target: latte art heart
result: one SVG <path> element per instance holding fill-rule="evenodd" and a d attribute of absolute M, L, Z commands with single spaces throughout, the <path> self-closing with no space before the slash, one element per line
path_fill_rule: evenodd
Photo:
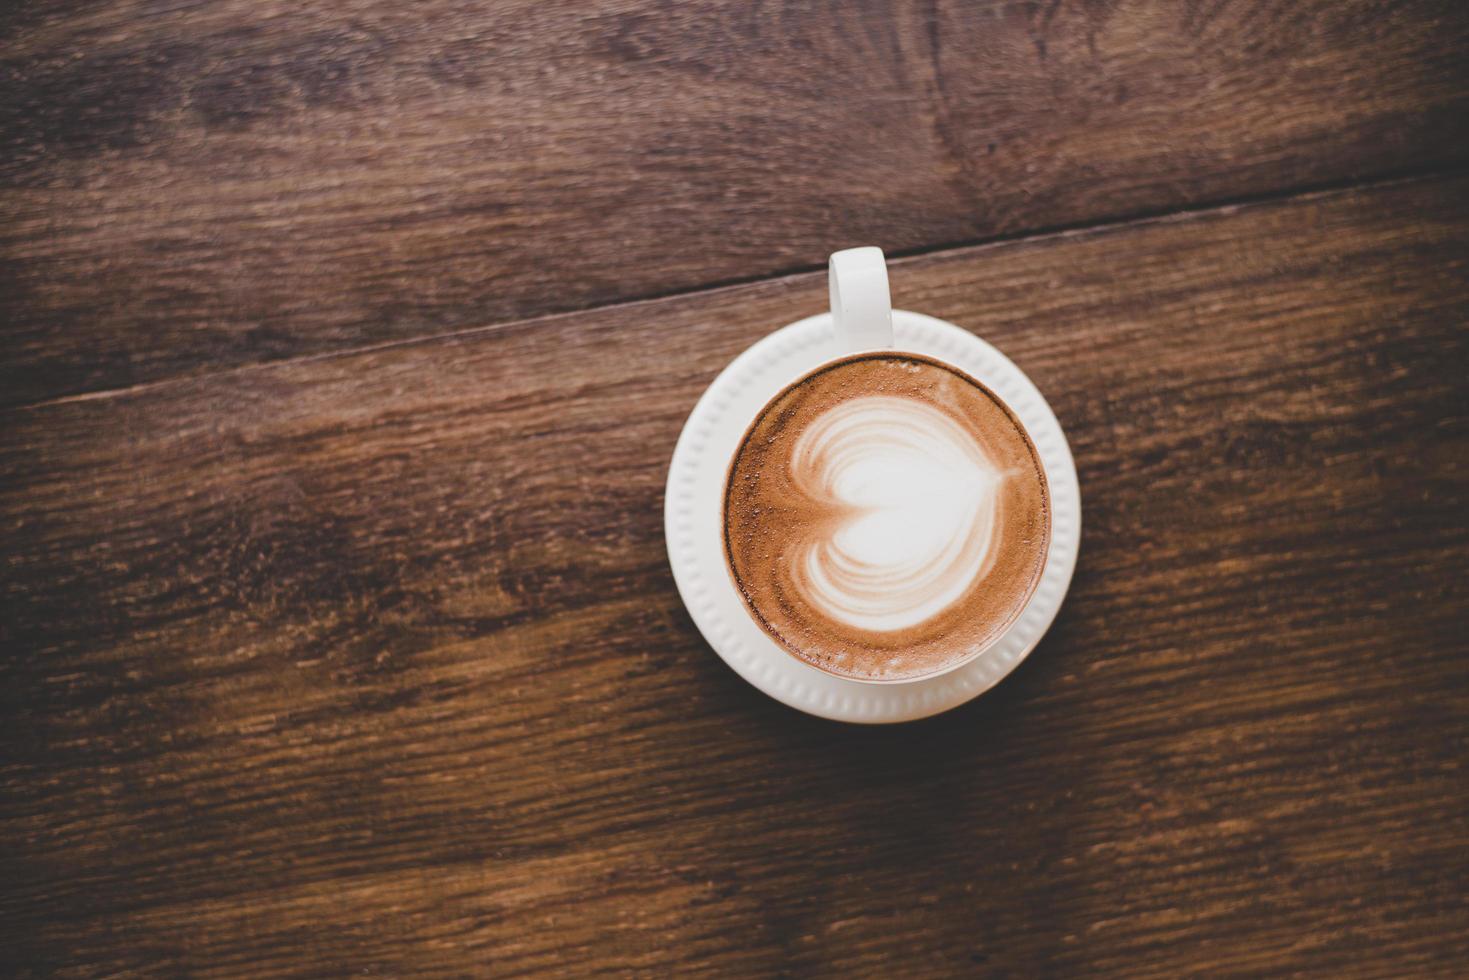
<path fill-rule="evenodd" d="M 753 421 L 731 463 L 725 486 L 724 544 L 731 576 L 755 621 L 791 654 L 825 671 L 860 680 L 906 680 L 950 668 L 983 651 L 1021 612 L 1042 572 L 1051 529 L 1046 481 L 1033 445 L 1008 408 L 983 385 L 945 364 L 919 355 L 873 352 L 832 362 L 789 386 L 770 401 Z"/>
<path fill-rule="evenodd" d="M 835 406 L 814 420 L 796 443 L 791 460 L 792 481 L 815 501 L 823 501 L 840 517 L 817 526 L 829 533 L 803 543 L 795 560 L 798 584 L 805 586 L 804 600 L 828 617 L 861 629 L 882 632 L 906 629 L 927 620 L 957 601 L 992 567 L 996 541 L 997 489 L 1005 476 L 969 433 L 945 412 L 913 399 L 877 395 L 856 398 Z"/>

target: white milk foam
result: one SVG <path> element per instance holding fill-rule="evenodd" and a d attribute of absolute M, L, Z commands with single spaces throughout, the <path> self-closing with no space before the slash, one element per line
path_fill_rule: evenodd
<path fill-rule="evenodd" d="M 810 539 L 795 558 L 809 593 L 803 597 L 823 615 L 866 631 L 885 632 L 910 628 L 939 613 L 966 593 L 994 564 L 998 532 L 998 489 L 1006 476 L 959 423 L 939 409 L 911 398 L 875 395 L 855 398 L 838 404 L 814 420 L 796 442 L 792 462 L 794 480 L 813 498 L 852 512 L 829 536 Z"/>

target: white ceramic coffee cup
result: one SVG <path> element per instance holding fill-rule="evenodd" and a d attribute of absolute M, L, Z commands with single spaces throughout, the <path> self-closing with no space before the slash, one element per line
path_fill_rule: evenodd
<path fill-rule="evenodd" d="M 833 358 L 807 371 L 781 389 L 776 398 L 811 375 L 848 358 L 878 353 L 912 357 L 929 362 L 938 361 L 966 378 L 962 368 L 928 354 L 897 349 L 894 345 L 893 318 L 885 257 L 880 248 L 870 246 L 848 249 L 831 254 L 829 262 L 829 294 L 834 336 L 839 351 Z M 772 632 L 772 637 L 790 655 L 833 676 L 863 684 L 902 684 L 939 676 L 957 670 L 984 652 L 1024 610 L 1041 579 L 1038 572 L 1001 621 L 997 621 L 989 640 L 925 673 L 894 678 L 868 677 L 833 670 L 806 659 L 790 647 L 784 639 Z M 739 452 L 738 446 L 725 469 L 731 469 Z M 969 380 L 988 393 L 989 389 L 974 378 Z M 1047 535 L 1050 531 L 1049 505 L 1047 501 Z M 756 615 L 746 604 L 747 613 Z"/>
<path fill-rule="evenodd" d="M 1080 500 L 1074 464 L 1063 431 L 1042 395 L 1018 367 L 970 331 L 926 315 L 891 308 L 885 261 L 879 248 L 859 248 L 833 254 L 829 268 L 830 310 L 775 330 L 735 358 L 711 384 L 689 416 L 670 462 L 665 501 L 665 536 L 677 588 L 697 627 L 717 654 L 748 682 L 778 700 L 813 715 L 860 723 L 893 723 L 937 714 L 979 695 L 1008 674 L 1039 642 L 1061 606 L 1075 566 L 1080 530 Z M 941 671 L 899 680 L 870 680 L 825 672 L 787 650 L 760 625 L 737 588 L 725 557 L 723 502 L 728 469 L 747 430 L 772 399 L 798 381 L 834 361 L 876 349 L 938 361 L 979 382 L 1010 409 L 1037 449 L 1051 497 L 1051 538 L 1043 571 L 1028 603 L 999 636 Z"/>

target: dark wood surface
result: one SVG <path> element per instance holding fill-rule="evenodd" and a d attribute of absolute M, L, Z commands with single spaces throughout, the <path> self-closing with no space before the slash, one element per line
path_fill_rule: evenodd
<path fill-rule="evenodd" d="M 1268 2 L 847 5 L 260 4 L 111 1 L 8 8 L 0 28 L 0 324 L 0 829 L 0 975 L 277 975 L 1464 976 L 1469 963 L 1469 197 L 1465 10 L 1451 3 Z M 742 348 L 826 302 L 821 272 L 826 248 L 869 242 L 916 253 L 891 265 L 895 302 L 972 328 L 1018 361 L 1052 402 L 1077 455 L 1085 512 L 1078 576 L 1055 627 L 1018 672 L 980 700 L 932 721 L 880 730 L 822 722 L 783 708 L 740 681 L 701 640 L 678 599 L 663 552 L 661 494 L 674 439 L 703 386 Z"/>
<path fill-rule="evenodd" d="M 951 716 L 899 729 L 867 730 L 808 719 L 766 700 L 715 659 L 686 618 L 665 565 L 660 505 L 667 458 L 683 418 L 718 367 L 777 323 L 821 307 L 823 278 L 807 275 L 20 410 L 7 416 L 4 608 L 5 948 L 29 971 L 158 968 L 227 972 L 628 971 L 1006 973 L 1451 975 L 1465 964 L 1469 659 L 1463 633 L 1467 565 L 1469 180 L 1413 181 L 924 257 L 894 265 L 899 299 L 975 329 L 1011 353 L 1050 397 L 1072 436 L 1087 507 L 1076 585 L 1054 630 L 1014 678 Z"/>
<path fill-rule="evenodd" d="M 0 304 L 9 354 L 0 368 L 0 404 L 12 404 L 409 337 L 825 265 L 827 252 L 860 241 L 903 252 L 1469 162 L 1469 16 L 1460 0 L 1279 0 L 782 3 L 723 0 L 573 4 L 529 0 L 268 4 L 255 0 L 108 0 L 98 3 L 14 4 L 0 30 Z"/>

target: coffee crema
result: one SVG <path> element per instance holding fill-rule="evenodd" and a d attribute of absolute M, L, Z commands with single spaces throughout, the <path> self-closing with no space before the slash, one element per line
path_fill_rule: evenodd
<path fill-rule="evenodd" d="M 919 677 L 956 665 L 999 636 L 1023 609 L 1041 575 L 1050 538 L 1050 504 L 1045 476 L 1033 444 L 1011 412 L 981 383 L 938 361 L 911 354 L 859 354 L 827 365 L 789 386 L 765 407 L 746 433 L 728 471 L 724 504 L 724 542 L 730 574 L 757 622 L 792 654 L 828 672 L 857 679 L 890 681 Z"/>

